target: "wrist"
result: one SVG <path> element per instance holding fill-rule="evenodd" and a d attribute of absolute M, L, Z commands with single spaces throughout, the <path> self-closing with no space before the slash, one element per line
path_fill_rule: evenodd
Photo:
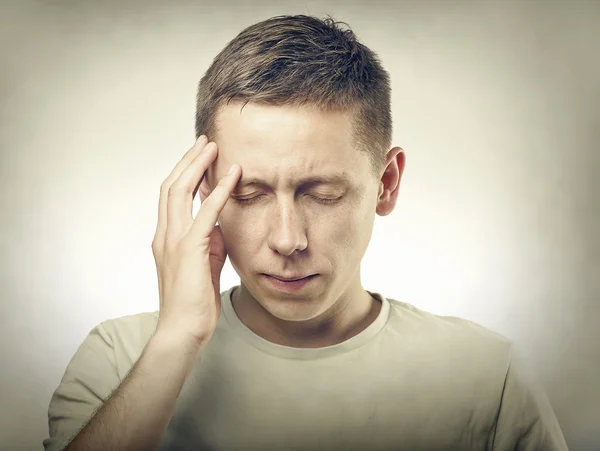
<path fill-rule="evenodd" d="M 158 324 L 154 334 L 151 340 L 158 346 L 162 348 L 184 350 L 193 353 L 197 352 L 208 341 L 210 337 L 199 337 L 198 335 L 187 332 L 183 329 L 179 328 L 169 327 L 165 325 Z"/>

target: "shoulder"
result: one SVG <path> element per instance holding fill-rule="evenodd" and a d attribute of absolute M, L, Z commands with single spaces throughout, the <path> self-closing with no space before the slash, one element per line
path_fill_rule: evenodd
<path fill-rule="evenodd" d="M 410 351 L 423 357 L 436 360 L 440 365 L 457 368 L 468 368 L 481 375 L 495 374 L 495 380 L 503 380 L 509 367 L 512 350 L 514 344 L 512 340 L 473 321 L 455 316 L 447 316 L 437 315 L 418 308 L 408 303 L 388 298 L 390 305 L 390 313 L 386 327 L 390 333 L 401 341 L 409 343 Z"/>
<path fill-rule="evenodd" d="M 109 361 L 116 370 L 120 378 L 124 378 L 128 371 L 139 357 L 147 343 L 155 332 L 158 319 L 158 312 L 143 312 L 107 319 L 93 327 L 81 344 L 70 365 L 75 365 L 83 363 L 88 366 L 99 365 L 99 362 L 91 363 L 100 359 Z"/>
<path fill-rule="evenodd" d="M 141 313 L 132 314 L 108 319 L 101 322 L 97 327 L 102 329 L 113 338 L 127 338 L 136 341 L 148 339 L 154 333 L 158 319 L 158 312 L 139 312 Z"/>
<path fill-rule="evenodd" d="M 437 315 L 420 309 L 410 304 L 388 298 L 390 305 L 390 311 L 384 334 L 389 364 L 393 367 L 396 373 L 402 375 L 403 384 L 411 384 L 415 391 L 426 393 L 426 397 L 435 401 L 439 409 L 445 408 L 444 414 L 478 417 L 486 427 L 492 424 L 498 411 L 508 370 L 510 366 L 513 342 L 505 337 L 472 321 L 459 317 Z"/>
<path fill-rule="evenodd" d="M 65 369 L 65 373 L 53 394 L 48 408 L 49 436 L 44 441 L 44 449 L 63 449 L 69 439 L 93 414 L 120 384 L 133 364 L 139 357 L 147 342 L 154 332 L 158 318 L 156 312 L 146 312 L 105 320 L 93 327 L 81 343 Z"/>
<path fill-rule="evenodd" d="M 494 345 L 506 348 L 510 348 L 512 341 L 506 337 L 475 322 L 461 317 L 437 315 L 418 308 L 411 304 L 393 299 L 387 298 L 390 304 L 389 327 L 407 329 L 419 337 L 435 339 L 472 340 L 494 346 Z"/>
<path fill-rule="evenodd" d="M 104 320 L 93 327 L 81 343 L 68 364 L 63 380 L 68 379 L 80 380 L 86 377 L 93 379 L 100 377 L 104 379 L 115 378 L 111 383 L 115 383 L 124 378 L 131 367 L 139 357 L 155 330 L 158 318 L 156 312 L 145 312 Z"/>
<path fill-rule="evenodd" d="M 158 312 L 142 312 L 113 318 L 103 321 L 95 328 L 98 333 L 103 333 L 110 341 L 115 352 L 122 352 L 128 354 L 140 354 L 150 338 L 155 332 L 158 319 Z"/>

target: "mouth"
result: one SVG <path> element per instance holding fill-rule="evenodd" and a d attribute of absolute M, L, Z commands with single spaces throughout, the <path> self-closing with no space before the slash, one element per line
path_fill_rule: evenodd
<path fill-rule="evenodd" d="M 310 288 L 312 284 L 312 280 L 319 276 L 316 274 L 300 278 L 280 279 L 271 275 L 262 273 L 264 276 L 269 288 L 283 293 L 291 293 L 298 292 L 302 290 Z"/>
<path fill-rule="evenodd" d="M 299 281 L 311 278 L 317 275 L 317 274 L 310 275 L 302 277 L 285 278 L 270 274 L 263 274 L 283 282 L 292 282 Z"/>

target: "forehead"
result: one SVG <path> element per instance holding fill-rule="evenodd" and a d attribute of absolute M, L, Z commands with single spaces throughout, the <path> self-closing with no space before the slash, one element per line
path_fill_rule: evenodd
<path fill-rule="evenodd" d="M 220 137 L 226 137 L 220 135 L 230 135 L 234 130 L 251 136 L 257 134 L 262 137 L 265 132 L 277 135 L 286 134 L 291 138 L 302 139 L 306 134 L 333 135 L 342 136 L 351 134 L 351 125 L 352 115 L 350 111 L 337 109 L 325 110 L 313 105 L 277 105 L 259 104 L 251 102 L 244 104 L 240 102 L 232 102 L 231 104 L 222 106 L 219 110 L 216 117 L 217 131 Z"/>
<path fill-rule="evenodd" d="M 238 187 L 251 184 L 273 186 L 277 184 L 316 184 L 349 185 L 356 182 L 360 175 L 366 157 L 355 148 L 352 130 L 351 114 L 343 111 L 324 111 L 312 106 L 277 106 L 248 103 L 242 109 L 242 104 L 236 103 L 223 107 L 217 116 L 215 140 L 219 147 L 219 160 L 226 166 L 235 163 L 241 164 L 243 171 Z"/>
<path fill-rule="evenodd" d="M 334 173 L 310 174 L 295 180 L 291 180 L 287 183 L 290 185 L 314 186 L 321 185 L 330 185 L 336 187 L 347 188 L 353 185 L 354 182 L 351 176 L 342 172 L 336 172 Z M 279 184 L 279 178 L 276 174 L 273 180 L 266 180 L 260 177 L 252 176 L 242 177 L 236 186 L 237 189 L 254 186 L 259 187 L 265 187 Z"/>

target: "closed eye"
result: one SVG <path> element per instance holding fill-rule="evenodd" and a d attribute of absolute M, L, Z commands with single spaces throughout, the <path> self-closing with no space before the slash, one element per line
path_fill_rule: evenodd
<path fill-rule="evenodd" d="M 234 201 L 235 201 L 240 204 L 251 204 L 255 202 L 257 202 L 255 201 L 264 195 L 260 195 L 250 198 L 237 198 L 233 197 Z"/>
<path fill-rule="evenodd" d="M 265 195 L 262 194 L 257 196 L 249 198 L 238 198 L 232 197 L 237 203 L 245 205 L 252 204 Z M 332 204 L 339 201 L 341 198 L 330 199 L 326 198 L 316 197 L 318 196 L 306 195 L 312 198 L 317 202 L 324 204 Z"/>

